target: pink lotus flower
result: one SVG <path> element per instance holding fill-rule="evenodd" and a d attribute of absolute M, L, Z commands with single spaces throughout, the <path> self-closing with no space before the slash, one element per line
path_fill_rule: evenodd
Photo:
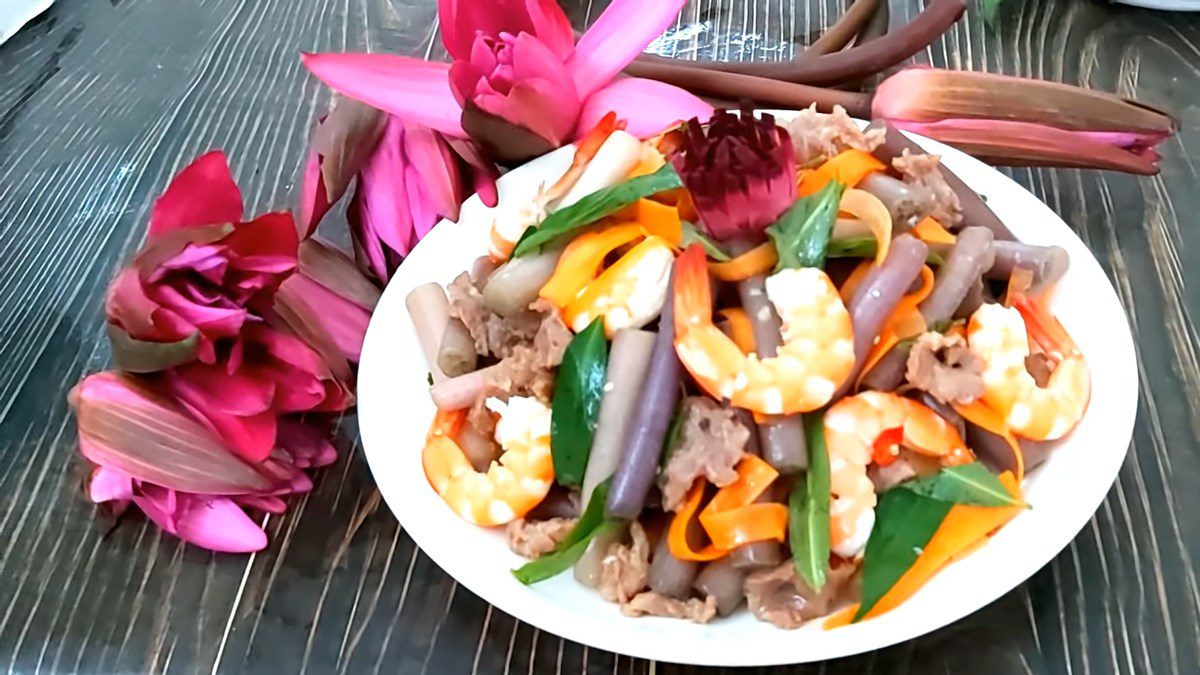
<path fill-rule="evenodd" d="M 305 168 L 300 208 L 301 235 L 311 236 L 324 215 L 340 200 L 356 175 L 361 183 L 386 181 L 385 191 L 396 191 L 400 216 L 382 224 L 391 229 L 384 235 L 389 240 L 416 240 L 414 229 L 426 231 L 442 216 L 457 220 L 459 204 L 466 198 L 465 184 L 469 181 L 487 205 L 496 205 L 495 167 L 484 159 L 472 142 L 464 139 L 447 140 L 441 134 L 412 123 L 407 124 L 357 100 L 345 98 L 340 100 L 319 123 L 312 137 Z"/>
<path fill-rule="evenodd" d="M 146 244 L 129 267 L 120 272 L 107 290 L 106 308 L 116 361 L 124 369 L 141 372 L 154 371 L 198 359 L 211 363 L 215 357 L 213 341 L 236 336 L 251 316 L 269 310 L 276 287 L 295 270 L 298 239 L 290 214 L 274 212 L 243 223 L 241 194 L 233 180 L 223 153 L 216 150 L 200 157 L 176 176 L 153 207 Z"/>
<path fill-rule="evenodd" d="M 351 364 L 358 364 L 367 327 L 381 292 L 366 279 L 347 255 L 331 245 L 316 239 L 308 239 L 299 245 L 299 271 L 282 284 L 277 294 L 273 315 L 277 323 L 317 351 L 336 377 L 349 381 Z"/>
<path fill-rule="evenodd" d="M 715 114 L 706 129 L 696 120 L 690 121 L 680 135 L 680 148 L 672 162 L 692 197 L 693 203 L 707 233 L 715 239 L 724 240 L 743 235 L 754 235 L 773 223 L 795 200 L 797 167 L 792 143 L 786 131 L 775 123 L 773 116 L 764 113 L 759 120 L 750 110 L 742 110 L 740 114 L 721 112 Z"/>
<path fill-rule="evenodd" d="M 878 87 L 872 102 L 873 117 L 890 121 L 893 126 L 942 141 L 996 165 L 1042 165 L 1120 170 L 1140 174 L 1157 174 L 1159 157 L 1153 148 L 1177 129 L 1173 119 L 1160 111 L 1113 94 L 1057 83 L 980 72 L 956 71 L 919 67 L 905 69 L 887 78 Z"/>
<path fill-rule="evenodd" d="M 246 324 L 237 339 L 223 343 L 215 363 L 193 362 L 165 372 L 165 390 L 176 398 L 194 417 L 207 423 L 239 455 L 250 462 L 261 462 L 269 456 L 277 441 L 276 419 L 280 414 L 304 412 L 339 412 L 353 405 L 352 380 L 337 378 L 319 353 L 295 336 L 273 329 L 262 323 Z"/>
<path fill-rule="evenodd" d="M 565 15 L 553 0 L 503 0 L 495 2 L 438 1 L 443 42 L 454 63 L 431 63 L 401 56 L 361 54 L 303 54 L 302 60 L 312 73 L 333 89 L 414 123 L 421 124 L 457 139 L 470 135 L 494 159 L 508 163 L 519 162 L 585 135 L 609 110 L 628 120 L 630 132 L 646 138 L 688 118 L 707 119 L 713 108 L 686 91 L 659 82 L 633 78 L 613 79 L 674 21 L 685 0 L 614 0 L 576 44 Z"/>
<path fill-rule="evenodd" d="M 347 214 L 356 257 L 360 265 L 383 286 L 406 254 L 443 217 L 457 220 L 460 205 L 465 195 L 456 157 L 449 144 L 439 133 L 416 124 L 409 124 L 394 116 L 389 116 L 381 139 L 374 152 L 361 168 L 358 186 Z"/>
<path fill-rule="evenodd" d="M 302 470 L 331 464 L 337 453 L 327 439 L 327 431 L 287 417 L 279 421 L 278 441 L 268 460 L 254 466 L 238 458 L 204 425 L 191 418 L 142 379 L 106 372 L 89 376 L 71 392 L 70 401 L 77 414 L 80 452 L 95 466 L 88 483 L 88 495 L 94 503 L 109 503 L 118 513 L 132 502 L 162 529 L 186 541 L 215 551 L 242 552 L 261 550 L 266 544 L 266 533 L 245 513 L 244 508 L 273 513 L 284 511 L 283 496 L 309 491 L 313 484 Z"/>

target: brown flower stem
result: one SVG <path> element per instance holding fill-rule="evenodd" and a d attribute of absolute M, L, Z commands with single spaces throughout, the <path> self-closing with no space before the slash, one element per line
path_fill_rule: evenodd
<path fill-rule="evenodd" d="M 801 109 L 815 103 L 819 111 L 828 112 L 836 105 L 844 107 L 850 115 L 862 118 L 870 118 L 870 94 L 836 90 L 775 80 L 767 78 L 684 65 L 680 62 L 668 59 L 664 62 L 656 61 L 634 61 L 625 70 L 629 75 L 657 80 L 685 88 L 693 92 L 727 100 L 739 100 L 748 99 L 756 104 Z"/>
<path fill-rule="evenodd" d="M 701 61 L 689 62 L 691 68 L 722 71 L 769 78 L 807 85 L 826 86 L 858 79 L 881 72 L 909 58 L 933 42 L 955 23 L 965 10 L 965 0 L 929 0 L 923 11 L 906 24 L 880 37 L 844 50 L 807 58 L 803 54 L 792 60 L 780 62 L 735 62 Z M 673 61 L 662 57 L 647 56 L 637 60 L 631 67 Z"/>
<path fill-rule="evenodd" d="M 840 18 L 816 40 L 810 44 L 804 52 L 796 58 L 796 61 L 807 60 L 819 56 L 839 51 L 846 47 L 872 18 L 879 3 L 875 0 L 855 0 Z"/>
<path fill-rule="evenodd" d="M 859 34 L 856 42 L 856 46 L 860 46 L 882 37 L 888 33 L 890 22 L 890 3 L 885 1 L 878 4 L 870 20 Z"/>

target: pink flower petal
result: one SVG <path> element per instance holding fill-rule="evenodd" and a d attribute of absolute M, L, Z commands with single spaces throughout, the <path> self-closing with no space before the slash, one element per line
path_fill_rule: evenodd
<path fill-rule="evenodd" d="M 611 80 L 675 21 L 686 0 L 656 0 L 650 3 L 643 0 L 613 0 L 597 20 L 580 39 L 573 55 L 566 61 L 575 83 L 578 94 L 583 100 Z"/>
<path fill-rule="evenodd" d="M 196 331 L 196 327 L 169 309 L 162 307 L 147 296 L 135 268 L 127 268 L 120 271 L 107 290 L 105 307 L 108 321 L 120 327 L 135 339 L 162 342 L 174 342 L 184 339 Z"/>
<path fill-rule="evenodd" d="M 302 183 L 302 194 L 300 204 L 300 224 L 304 229 L 305 236 L 310 236 L 332 205 L 325 189 L 321 174 L 319 155 L 314 151 L 310 151 L 307 156 L 303 172 Z"/>
<path fill-rule="evenodd" d="M 224 153 L 218 150 L 203 154 L 177 174 L 164 192 L 155 202 L 151 216 L 148 237 L 152 239 L 174 230 L 220 223 L 235 223 L 241 220 L 243 209 L 241 194 L 230 173 Z"/>
<path fill-rule="evenodd" d="M 304 275 L 297 275 L 288 281 L 289 294 L 294 293 L 296 299 L 305 304 L 307 309 L 320 318 L 322 328 L 346 359 L 356 364 L 360 358 L 363 339 L 371 316 L 370 312 Z"/>
<path fill-rule="evenodd" d="M 109 501 L 123 501 L 131 499 L 134 493 L 132 477 L 116 468 L 99 466 L 94 469 L 88 482 L 88 495 L 93 502 L 98 503 Z"/>
<path fill-rule="evenodd" d="M 70 401 L 76 412 L 80 452 L 94 464 L 119 470 L 139 480 L 197 493 L 236 494 L 270 491 L 276 487 L 272 481 L 232 454 L 226 444 L 207 427 L 185 413 L 173 402 L 148 387 L 144 380 L 106 372 L 89 376 L 72 391 Z"/>
<path fill-rule="evenodd" d="M 1049 165 L 1065 167 L 1098 168 L 1141 174 L 1156 174 L 1160 158 L 1152 146 L 1159 140 L 1152 134 L 1077 131 L 1022 121 L 973 119 L 947 119 L 928 123 L 893 120 L 893 126 L 932 138 L 997 164 L 1025 166 Z"/>
<path fill-rule="evenodd" d="M 384 134 L 371 158 L 362 168 L 359 181 L 359 189 L 363 202 L 359 216 L 363 218 L 363 223 L 387 246 L 401 255 L 406 255 L 415 241 L 412 218 L 407 189 L 404 183 L 407 163 L 404 153 L 404 139 L 408 130 L 400 119 L 394 117 L 389 119 Z"/>
<path fill-rule="evenodd" d="M 411 124 L 406 128 L 403 140 L 404 155 L 407 161 L 405 184 L 408 189 L 408 200 L 413 212 L 413 219 L 418 237 L 423 236 L 440 217 L 457 212 L 462 193 L 462 184 L 456 157 L 448 145 L 436 131 Z M 414 199 L 414 188 L 418 188 L 421 199 Z"/>
<path fill-rule="evenodd" d="M 329 440 L 332 431 L 329 425 L 316 423 L 309 421 L 305 422 L 292 418 L 284 417 L 279 420 L 278 448 L 291 456 L 293 464 L 299 468 L 316 468 L 331 464 L 336 460 L 337 454 L 336 449 Z"/>
<path fill-rule="evenodd" d="M 438 5 L 443 44 L 454 60 L 467 58 L 476 35 L 494 38 L 505 32 L 515 35 L 522 32 L 531 34 L 551 48 L 560 59 L 567 59 L 574 46 L 574 35 L 569 21 L 556 0 L 439 0 Z"/>
<path fill-rule="evenodd" d="M 707 122 L 714 110 L 711 105 L 683 89 L 658 81 L 639 78 L 620 78 L 594 92 L 584 103 L 576 131 L 576 137 L 581 138 L 593 128 L 606 113 L 613 111 L 628 122 L 627 131 L 641 139 L 652 137 L 671 127 L 695 117 L 702 123 Z"/>
<path fill-rule="evenodd" d="M 338 53 L 316 54 L 304 53 L 301 57 L 303 63 L 316 77 L 336 91 L 403 118 L 456 137 L 466 137 L 460 125 L 461 109 L 450 90 L 448 76 L 449 64 L 431 62 L 388 54 L 368 54 Z"/>
<path fill-rule="evenodd" d="M 283 514 L 286 510 L 286 503 L 278 497 L 269 495 L 247 495 L 234 497 L 234 501 L 241 507 L 265 512 L 275 514 Z"/>
<path fill-rule="evenodd" d="M 164 530 L 192 544 L 218 552 L 245 553 L 264 549 L 267 543 L 266 534 L 235 502 L 228 498 L 182 493 L 167 494 L 172 491 L 150 486 L 140 496 L 135 496 L 134 501 L 144 513 Z"/>
<path fill-rule="evenodd" d="M 207 409 L 238 415 L 253 415 L 270 410 L 275 391 L 274 383 L 257 379 L 244 370 L 228 373 L 223 365 L 190 364 L 175 370 L 171 376 L 174 392 L 194 405 Z"/>
<path fill-rule="evenodd" d="M 470 176 L 473 188 L 479 195 L 482 202 L 490 208 L 496 206 L 498 202 L 498 194 L 495 181 L 499 178 L 499 170 L 495 164 L 485 158 L 475 142 L 468 139 L 446 138 L 447 142 L 454 151 L 470 168 Z M 457 210 L 451 215 L 446 215 L 449 219 L 457 221 L 459 215 Z"/>
<path fill-rule="evenodd" d="M 271 411 L 243 414 L 231 413 L 210 405 L 208 400 L 195 388 L 179 377 L 171 377 L 168 381 L 180 404 L 190 411 L 193 415 L 202 420 L 228 444 L 230 450 L 247 461 L 254 463 L 260 462 L 269 455 L 275 444 L 275 413 Z"/>

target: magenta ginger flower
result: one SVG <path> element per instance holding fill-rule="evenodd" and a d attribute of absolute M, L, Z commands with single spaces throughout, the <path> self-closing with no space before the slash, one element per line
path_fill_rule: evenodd
<path fill-rule="evenodd" d="M 633 78 L 613 79 L 676 19 L 684 0 L 614 0 L 589 30 L 576 42 L 563 10 L 552 0 L 499 0 L 492 2 L 438 1 L 444 46 L 452 58 L 451 65 L 386 54 L 304 54 L 303 61 L 312 73 L 335 90 L 404 119 L 405 123 L 417 123 L 455 139 L 469 137 L 479 143 L 492 159 L 508 163 L 520 162 L 583 136 L 610 110 L 628 121 L 628 132 L 644 137 L 658 133 L 677 122 L 694 117 L 707 119 L 713 108 L 685 90 L 655 81 Z"/>

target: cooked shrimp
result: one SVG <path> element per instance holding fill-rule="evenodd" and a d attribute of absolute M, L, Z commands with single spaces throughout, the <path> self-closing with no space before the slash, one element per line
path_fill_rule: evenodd
<path fill-rule="evenodd" d="M 582 331 L 596 317 L 603 316 L 606 335 L 610 338 L 621 328 L 641 328 L 658 316 L 664 303 L 674 255 L 672 248 L 660 237 L 648 236 L 587 285 L 567 307 L 565 313 L 566 323 L 576 332 Z"/>
<path fill-rule="evenodd" d="M 781 342 L 775 357 L 765 358 L 745 353 L 713 323 L 710 281 L 702 247 L 693 244 L 677 259 L 674 297 L 676 317 L 675 346 L 681 362 L 710 396 L 728 399 L 733 405 L 764 414 L 789 414 L 814 410 L 824 405 L 854 367 L 855 359 L 850 316 L 835 287 L 823 270 L 815 268 L 784 269 L 766 278 L 766 294 L 782 321 Z"/>
<path fill-rule="evenodd" d="M 830 517 L 832 551 L 849 559 L 863 550 L 874 524 L 877 499 L 872 481 L 868 478 L 867 468 L 879 455 L 897 454 L 901 445 L 923 455 L 939 458 L 942 464 L 949 466 L 972 461 L 972 455 L 955 429 L 934 411 L 915 401 L 887 392 L 869 391 L 839 400 L 824 415 L 826 443 L 830 461 L 831 510 Z"/>
<path fill-rule="evenodd" d="M 501 206 L 497 211 L 489 236 L 489 253 L 494 259 L 502 260 L 507 258 L 527 228 L 539 225 L 556 206 L 568 206 L 587 194 L 614 184 L 623 179 L 638 162 L 641 152 L 641 141 L 624 131 L 624 123 L 617 120 L 614 113 L 609 113 L 577 144 L 572 164 L 556 182 L 547 189 L 540 189 L 533 198 L 514 207 Z"/>
<path fill-rule="evenodd" d="M 494 434 L 503 451 L 498 460 L 492 462 L 486 473 L 476 472 L 462 449 L 453 439 L 465 416 L 439 412 L 427 440 L 423 455 L 423 468 L 432 487 L 459 516 L 472 523 L 487 526 L 502 525 L 525 515 L 546 497 L 554 477 L 550 443 L 551 410 L 533 397 L 512 397 L 505 403 L 495 398 L 487 399 L 487 407 L 500 415 Z"/>
<path fill-rule="evenodd" d="M 983 401 L 1003 416 L 1015 434 L 1033 440 L 1052 440 L 1060 438 L 1073 429 L 1083 416 L 1090 399 L 1090 374 L 1086 361 L 1071 338 L 1056 319 L 1030 299 L 1018 295 L 1011 308 L 989 303 L 983 305 L 971 316 L 967 331 L 969 347 L 985 361 Z M 1031 356 L 1031 342 L 1036 348 L 1035 353 L 1048 358 L 1053 368 L 1047 379 L 1041 386 L 1027 366 L 1027 358 Z"/>

